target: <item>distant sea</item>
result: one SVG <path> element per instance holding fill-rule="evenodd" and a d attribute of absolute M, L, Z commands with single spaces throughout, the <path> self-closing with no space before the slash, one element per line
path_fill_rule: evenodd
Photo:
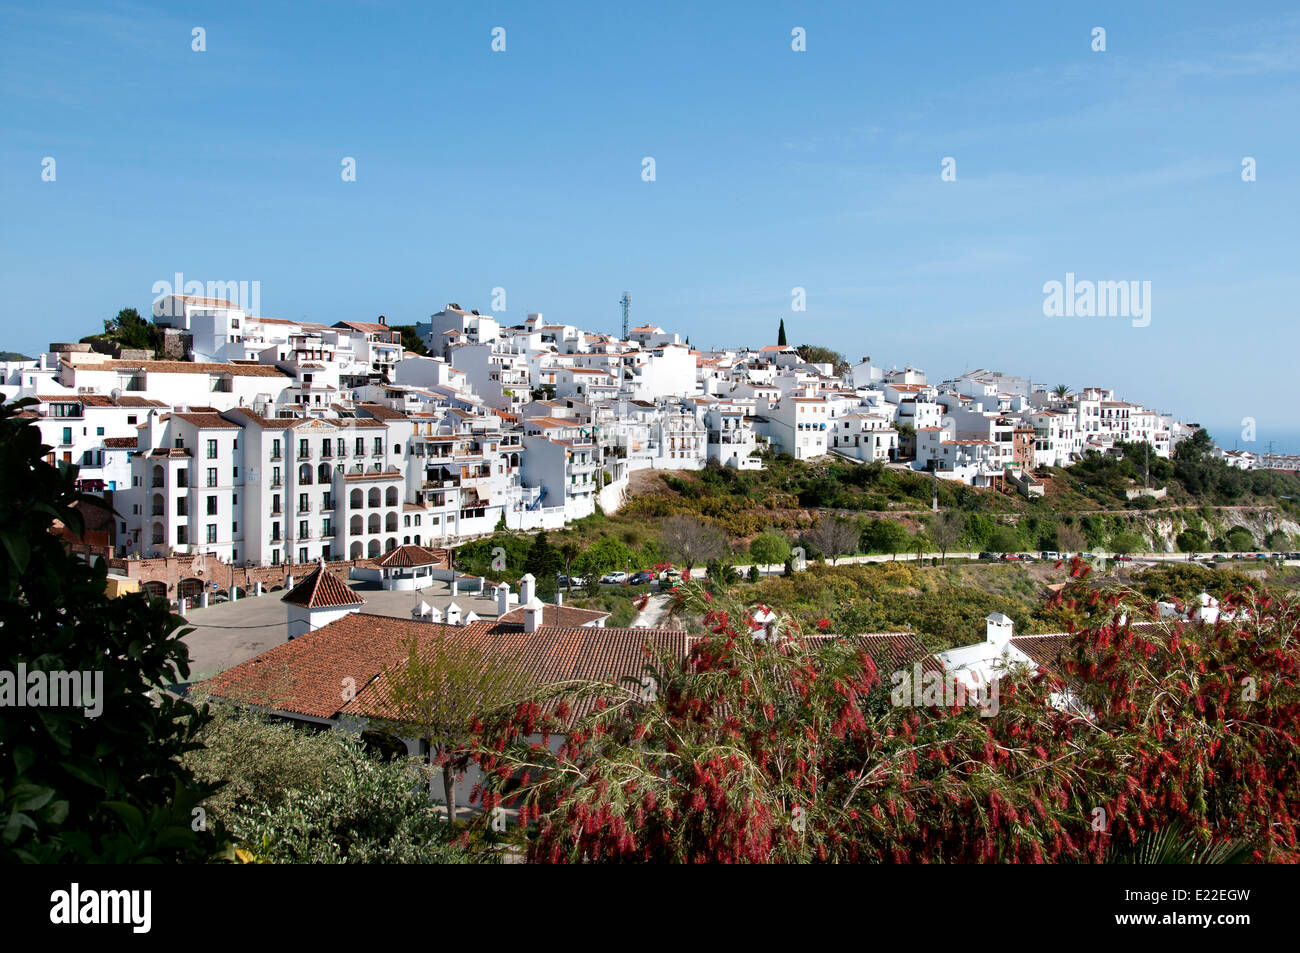
<path fill-rule="evenodd" d="M 1267 453 L 1269 449 L 1269 441 L 1273 443 L 1272 452 L 1287 454 L 1300 454 L 1300 429 L 1280 430 L 1272 430 L 1257 426 L 1254 441 L 1246 441 L 1242 439 L 1242 428 L 1239 421 L 1229 424 L 1220 424 L 1204 423 L 1215 443 L 1226 450 L 1236 449 L 1249 451 L 1253 453 Z"/>

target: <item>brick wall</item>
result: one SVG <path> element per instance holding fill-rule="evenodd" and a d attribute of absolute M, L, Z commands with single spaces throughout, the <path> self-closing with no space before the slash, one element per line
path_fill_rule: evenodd
<path fill-rule="evenodd" d="M 176 597 L 179 582 L 183 579 L 196 578 L 203 580 L 205 584 L 215 582 L 221 590 L 228 590 L 232 583 L 240 589 L 249 590 L 258 580 L 266 587 L 285 584 L 290 574 L 297 582 L 316 568 L 317 563 L 273 566 L 233 567 L 211 556 L 201 561 L 195 556 L 173 556 L 153 559 L 125 559 L 114 557 L 107 560 L 109 570 L 140 582 L 161 582 L 166 585 L 168 597 Z M 334 560 L 326 563 L 327 568 L 343 579 L 347 579 L 352 567 L 375 568 L 374 560 L 366 558 L 351 560 Z M 443 567 L 449 569 L 449 551 L 442 549 Z"/>

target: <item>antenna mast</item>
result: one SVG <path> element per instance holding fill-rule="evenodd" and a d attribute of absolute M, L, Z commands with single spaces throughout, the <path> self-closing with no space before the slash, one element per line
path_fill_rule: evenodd
<path fill-rule="evenodd" d="M 627 341 L 629 333 L 629 327 L 630 307 L 631 297 L 629 292 L 625 292 L 621 299 L 622 321 L 622 340 Z"/>

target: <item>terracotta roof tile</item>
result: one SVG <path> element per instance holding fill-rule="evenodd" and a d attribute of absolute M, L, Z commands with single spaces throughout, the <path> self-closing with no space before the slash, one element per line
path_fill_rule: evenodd
<path fill-rule="evenodd" d="M 341 580 L 322 565 L 318 567 L 281 598 L 283 602 L 314 609 L 321 608 L 338 608 L 363 605 L 366 601 L 351 589 Z"/>

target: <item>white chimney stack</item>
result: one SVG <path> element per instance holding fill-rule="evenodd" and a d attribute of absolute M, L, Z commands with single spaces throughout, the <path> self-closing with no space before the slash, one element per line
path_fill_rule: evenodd
<path fill-rule="evenodd" d="M 563 605 L 563 592 L 557 589 L 555 597 L 555 603 L 558 607 Z"/>
<path fill-rule="evenodd" d="M 1013 635 L 1014 623 L 1012 619 L 1000 612 L 993 612 L 986 617 L 986 642 L 1004 648 L 1009 642 Z"/>
<path fill-rule="evenodd" d="M 521 576 L 520 583 L 519 599 L 521 605 L 525 605 L 533 600 L 535 596 L 535 578 L 531 573 Z"/>
<path fill-rule="evenodd" d="M 455 602 L 451 602 L 445 611 L 444 616 L 444 622 L 448 625 L 455 626 L 460 624 L 461 614 L 462 610 Z"/>
<path fill-rule="evenodd" d="M 497 611 L 498 617 L 503 616 L 509 612 L 510 594 L 510 587 L 508 583 L 500 583 L 497 588 Z"/>
<path fill-rule="evenodd" d="M 524 603 L 525 617 L 525 621 L 524 625 L 526 633 L 535 633 L 542 623 L 544 609 L 544 604 L 534 597 Z"/>

